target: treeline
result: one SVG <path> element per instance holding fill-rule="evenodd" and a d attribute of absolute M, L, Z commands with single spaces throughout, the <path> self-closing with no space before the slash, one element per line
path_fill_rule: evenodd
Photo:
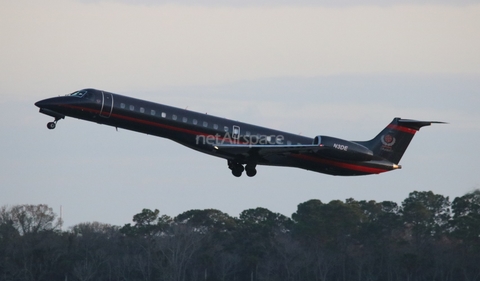
<path fill-rule="evenodd" d="M 287 280 L 291 281 L 320 280 L 480 280 L 480 191 L 476 191 L 450 201 L 448 197 L 432 193 L 414 191 L 400 205 L 394 202 L 357 201 L 353 199 L 324 203 L 319 200 L 312 200 L 299 204 L 297 210 L 290 218 L 263 208 L 245 210 L 237 218 L 213 209 L 187 211 L 173 218 L 154 210 L 145 209 L 133 216 L 133 223 L 121 227 L 95 222 L 77 224 L 66 231 L 61 230 L 61 221 L 47 205 L 20 205 L 0 208 L 0 280 L 163 280 L 167 281 L 234 280 Z"/>

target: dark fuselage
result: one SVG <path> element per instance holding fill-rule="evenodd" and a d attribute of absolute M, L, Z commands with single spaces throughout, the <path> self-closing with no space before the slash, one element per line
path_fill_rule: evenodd
<path fill-rule="evenodd" d="M 36 103 L 42 113 L 55 117 L 56 121 L 67 116 L 157 136 L 167 138 L 198 151 L 229 160 L 229 168 L 231 162 L 235 164 L 256 166 L 257 165 L 289 166 L 335 175 L 361 175 L 381 173 L 398 168 L 388 161 L 379 157 L 374 157 L 368 161 L 353 161 L 309 153 L 299 153 L 284 151 L 277 153 L 270 153 L 260 156 L 253 153 L 246 154 L 236 153 L 229 150 L 218 150 L 216 144 L 230 144 L 289 147 L 287 146 L 312 145 L 315 139 L 249 124 L 169 106 L 93 89 L 86 89 L 70 95 L 43 100 Z M 339 148 L 344 149 L 349 145 L 345 145 Z"/>

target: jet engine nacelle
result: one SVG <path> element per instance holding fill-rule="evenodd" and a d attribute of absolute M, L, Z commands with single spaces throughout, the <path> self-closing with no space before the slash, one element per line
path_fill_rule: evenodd
<path fill-rule="evenodd" d="M 354 161 L 370 161 L 373 157 L 373 152 L 364 146 L 354 142 L 348 141 L 342 139 L 326 136 L 316 136 L 314 139 L 313 144 L 319 146 L 320 148 L 317 153 L 325 156 L 341 160 Z"/>

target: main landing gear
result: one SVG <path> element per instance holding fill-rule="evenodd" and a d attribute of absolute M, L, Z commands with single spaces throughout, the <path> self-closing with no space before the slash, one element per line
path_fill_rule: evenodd
<path fill-rule="evenodd" d="M 228 161 L 228 166 L 232 173 L 235 177 L 240 177 L 244 171 L 246 172 L 247 176 L 251 177 L 255 176 L 257 172 L 256 169 L 256 165 L 254 164 L 249 164 L 245 165 L 245 167 L 241 164 L 240 163 L 229 160 Z"/>

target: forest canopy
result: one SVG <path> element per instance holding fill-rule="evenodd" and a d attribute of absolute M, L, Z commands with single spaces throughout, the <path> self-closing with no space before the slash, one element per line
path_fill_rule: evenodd
<path fill-rule="evenodd" d="M 173 218 L 157 210 L 144 209 L 133 216 L 132 223 L 117 226 L 96 222 L 80 223 L 66 230 L 62 230 L 62 220 L 46 205 L 26 205 L 4 206 L 0 208 L 0 280 L 141 280 L 189 281 L 204 280 L 462 280 L 480 280 L 480 191 L 476 190 L 450 201 L 447 197 L 431 192 L 413 192 L 400 204 L 389 201 L 357 201 L 351 198 L 344 201 L 334 200 L 327 203 L 314 199 L 299 204 L 296 212 L 289 217 L 261 207 L 244 210 L 236 218 L 216 209 L 189 210 Z"/>

